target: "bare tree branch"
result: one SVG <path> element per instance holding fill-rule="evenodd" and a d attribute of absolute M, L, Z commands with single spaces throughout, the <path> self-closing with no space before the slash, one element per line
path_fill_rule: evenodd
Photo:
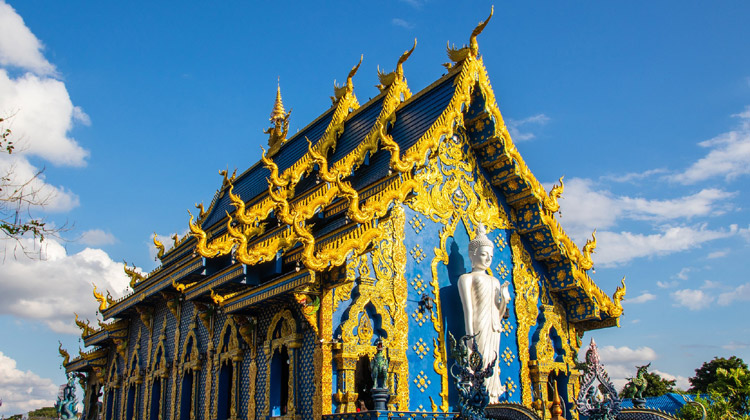
<path fill-rule="evenodd" d="M 44 219 L 33 214 L 33 212 L 42 208 L 49 204 L 54 197 L 54 191 L 47 190 L 43 185 L 36 182 L 42 175 L 44 168 L 39 170 L 27 179 L 17 179 L 15 165 L 10 163 L 0 176 L 0 239 L 7 247 L 0 252 L 6 253 L 8 245 L 12 243 L 13 256 L 19 250 L 31 257 L 37 257 L 37 249 L 30 249 L 24 242 L 24 238 L 32 238 L 34 244 L 44 242 L 45 238 L 50 237 L 60 238 L 60 233 L 69 229 L 67 225 L 55 226 Z M 9 118 L 0 118 L 0 153 L 11 155 L 17 147 L 11 139 L 12 132 L 6 125 Z M 43 258 L 40 253 L 38 258 Z"/>

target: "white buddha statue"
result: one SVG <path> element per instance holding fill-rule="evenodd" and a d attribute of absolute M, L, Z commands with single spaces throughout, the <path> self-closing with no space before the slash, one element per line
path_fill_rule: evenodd
<path fill-rule="evenodd" d="M 472 266 L 472 271 L 460 276 L 458 280 L 458 287 L 464 313 L 466 335 L 472 335 L 479 334 L 475 338 L 478 350 L 483 355 L 484 363 L 488 363 L 500 354 L 500 340 L 503 328 L 501 322 L 506 310 L 510 297 L 507 281 L 502 284 L 495 278 L 487 274 L 486 270 L 491 266 L 494 248 L 493 244 L 486 235 L 484 226 L 479 224 L 475 238 L 469 244 L 469 256 Z M 499 367 L 496 361 L 493 375 L 486 380 L 485 384 L 490 396 L 490 404 L 497 403 L 499 398 L 505 391 L 500 376 Z"/>

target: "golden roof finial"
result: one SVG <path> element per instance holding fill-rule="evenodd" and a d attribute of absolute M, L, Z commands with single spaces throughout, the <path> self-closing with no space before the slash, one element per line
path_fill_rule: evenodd
<path fill-rule="evenodd" d="M 273 121 L 277 119 L 281 119 L 283 120 L 286 114 L 282 101 L 280 90 L 280 78 L 277 87 L 277 92 L 275 101 L 273 109 L 270 115 L 270 121 Z"/>
<path fill-rule="evenodd" d="M 276 98 L 273 109 L 270 116 L 270 120 L 273 125 L 264 131 L 265 134 L 269 134 L 269 141 L 268 139 L 269 150 L 268 155 L 271 156 L 277 152 L 279 148 L 286 140 L 289 124 L 289 118 L 292 110 L 285 112 L 281 97 L 280 88 L 280 84 L 277 84 L 277 91 Z"/>

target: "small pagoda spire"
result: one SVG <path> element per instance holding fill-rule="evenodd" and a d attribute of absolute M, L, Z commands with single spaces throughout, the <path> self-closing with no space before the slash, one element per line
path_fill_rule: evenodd
<path fill-rule="evenodd" d="M 280 84 L 277 84 L 277 91 L 276 98 L 273 109 L 270 115 L 270 121 L 273 122 L 277 119 L 283 119 L 285 116 L 285 112 L 280 91 Z"/>
<path fill-rule="evenodd" d="M 288 132 L 289 120 L 291 110 L 287 113 L 284 108 L 280 91 L 280 82 L 277 86 L 277 90 L 275 102 L 270 117 L 270 121 L 273 125 L 264 131 L 265 134 L 269 134 L 268 146 L 269 146 L 268 156 L 272 156 L 278 151 L 280 147 L 286 140 L 286 136 Z"/>

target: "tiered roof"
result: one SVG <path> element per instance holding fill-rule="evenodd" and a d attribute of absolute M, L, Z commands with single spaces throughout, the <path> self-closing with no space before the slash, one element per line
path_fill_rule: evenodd
<path fill-rule="evenodd" d="M 320 284 L 314 272 L 328 272 L 334 281 L 347 257 L 365 251 L 380 234 L 376 221 L 387 214 L 392 203 L 408 201 L 418 189 L 413 177 L 444 138 L 450 137 L 458 126 L 470 126 L 474 132 L 472 148 L 487 180 L 503 194 L 516 227 L 535 257 L 550 272 L 549 286 L 565 303 L 569 317 L 579 331 L 617 325 L 622 311 L 621 300 L 625 294 L 624 280 L 611 299 L 588 276 L 595 237 L 580 251 L 554 217 L 563 188 L 562 180 L 548 194 L 531 172 L 516 149 L 499 110 L 475 39 L 490 19 L 476 27 L 467 47 L 447 49 L 452 62 L 446 75 L 413 96 L 404 77 L 403 65 L 417 45 L 401 56 L 393 73 L 378 73 L 381 93 L 360 107 L 353 90 L 353 79 L 362 62 L 353 67 L 344 86 L 334 86 L 333 106 L 292 137 L 280 139 L 271 157 L 264 152 L 263 159 L 239 175 L 223 173 L 223 180 L 207 211 L 200 205 L 197 220 L 190 214 L 190 237 L 175 240 L 174 246 L 161 256 L 162 265 L 143 279 L 131 274 L 133 292 L 118 300 L 98 298 L 103 319 L 122 318 L 153 299 L 171 299 L 179 292 L 187 299 L 222 306 L 227 313 L 246 311 L 261 302 L 290 292 L 299 286 Z M 99 331 L 85 331 L 84 336 L 98 336 Z M 212 260 L 226 262 L 213 268 Z M 257 273 L 264 273 L 265 277 L 261 283 Z M 277 106 L 282 102 L 277 90 Z"/>

